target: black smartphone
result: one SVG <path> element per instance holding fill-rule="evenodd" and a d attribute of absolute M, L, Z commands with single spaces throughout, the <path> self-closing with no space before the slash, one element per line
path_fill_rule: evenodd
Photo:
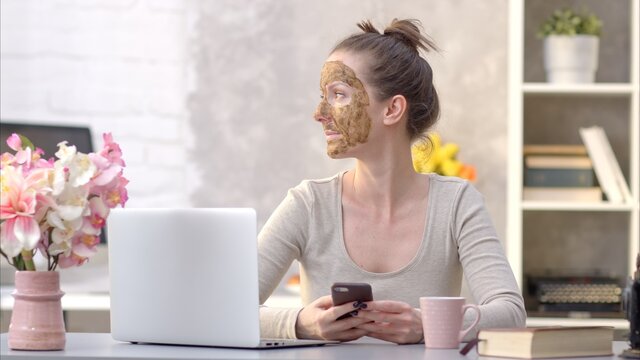
<path fill-rule="evenodd" d="M 355 302 L 357 301 L 364 302 L 373 300 L 372 289 L 370 285 L 366 283 L 352 283 L 340 282 L 338 283 L 334 283 L 331 287 L 332 300 L 334 306 L 341 305 L 350 302 Z M 349 317 L 349 312 L 339 317 L 337 320 L 343 319 Z"/>

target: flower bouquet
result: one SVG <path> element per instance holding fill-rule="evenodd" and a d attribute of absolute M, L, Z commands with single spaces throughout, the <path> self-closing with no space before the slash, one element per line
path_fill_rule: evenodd
<path fill-rule="evenodd" d="M 0 252 L 16 270 L 36 270 L 32 257 L 38 250 L 47 260 L 47 270 L 55 270 L 58 265 L 62 268 L 82 265 L 95 253 L 100 234 L 110 210 L 118 205 L 124 206 L 128 198 L 126 188 L 128 181 L 123 175 L 124 163 L 119 145 L 113 141 L 111 134 L 103 134 L 104 148 L 98 153 L 85 154 L 77 151 L 75 146 L 62 142 L 58 144 L 57 159 L 43 160 L 43 151 L 35 146 L 24 136 L 13 134 L 7 139 L 7 145 L 17 153 L 5 153 L 1 154 L 0 176 L 1 182 L 0 223 Z"/>
<path fill-rule="evenodd" d="M 454 176 L 466 179 L 470 181 L 475 181 L 476 177 L 476 169 L 471 165 L 463 163 L 456 158 L 459 151 L 459 146 L 454 143 L 447 143 L 443 144 L 440 136 L 436 133 L 430 133 L 425 141 L 418 142 L 411 147 L 414 169 L 419 173 L 427 173 L 434 172 L 441 175 L 448 176 Z"/>
<path fill-rule="evenodd" d="M 111 209 L 119 205 L 124 206 L 128 198 L 126 187 L 128 181 L 123 175 L 124 163 L 119 145 L 113 141 L 111 134 L 103 134 L 104 146 L 100 152 L 86 154 L 77 151 L 76 147 L 65 142 L 59 143 L 55 158 L 43 159 L 44 152 L 35 146 L 24 136 L 13 134 L 7 139 L 7 144 L 15 153 L 3 153 L 0 158 L 0 254 L 17 270 L 15 280 L 14 304 L 9 335 L 9 347 L 13 349 L 40 350 L 54 350 L 64 348 L 64 329 L 60 299 L 63 294 L 60 290 L 57 267 L 65 268 L 84 264 L 96 253 L 102 229 Z M 34 257 L 38 252 L 46 261 L 46 271 L 37 271 Z"/>

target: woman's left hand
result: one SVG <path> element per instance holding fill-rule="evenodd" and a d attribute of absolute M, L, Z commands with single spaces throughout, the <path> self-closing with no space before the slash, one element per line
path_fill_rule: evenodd
<path fill-rule="evenodd" d="M 405 302 L 383 300 L 366 302 L 366 308 L 361 308 L 357 316 L 371 321 L 357 326 L 357 328 L 368 331 L 367 336 L 400 344 L 410 344 L 419 342 L 423 337 L 423 331 L 420 310 L 415 309 Z"/>

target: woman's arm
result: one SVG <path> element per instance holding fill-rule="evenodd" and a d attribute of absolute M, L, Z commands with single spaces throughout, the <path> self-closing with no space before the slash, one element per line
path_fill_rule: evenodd
<path fill-rule="evenodd" d="M 478 328 L 503 327 L 525 327 L 526 315 L 523 299 L 513 274 L 484 203 L 482 195 L 470 184 L 465 183 L 458 192 L 453 210 L 452 232 L 453 238 L 457 240 L 458 251 L 465 277 L 474 299 L 480 307 L 481 313 L 481 318 Z M 469 312 L 465 318 L 464 327 L 468 326 L 473 319 L 473 313 Z M 467 338 L 476 336 L 470 333 Z"/>
<path fill-rule="evenodd" d="M 310 197 L 305 195 L 305 182 L 297 187 L 290 190 L 285 198 L 270 217 L 258 235 L 258 260 L 260 304 L 264 303 L 274 291 L 291 265 L 294 259 L 300 259 L 304 245 L 308 237 L 308 224 L 311 208 Z M 273 308 L 262 306 L 260 310 L 261 336 L 265 338 L 295 338 L 295 328 L 296 320 L 301 308 Z"/>

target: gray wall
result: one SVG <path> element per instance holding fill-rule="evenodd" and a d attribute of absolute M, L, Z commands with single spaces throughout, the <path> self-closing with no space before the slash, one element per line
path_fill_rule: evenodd
<path fill-rule="evenodd" d="M 319 99 L 319 72 L 328 52 L 337 41 L 357 30 L 355 23 L 370 17 L 376 26 L 383 27 L 394 18 L 418 18 L 443 52 L 427 56 L 434 69 L 436 85 L 441 97 L 442 115 L 438 128 L 445 139 L 461 145 L 460 159 L 478 168 L 477 187 L 485 196 L 499 234 L 505 234 L 506 170 L 507 0 L 479 1 L 470 0 L 352 1 L 333 0 L 312 2 L 287 0 L 273 1 L 227 0 L 194 2 L 192 11 L 198 16 L 193 26 L 194 89 L 189 99 L 190 123 L 195 133 L 191 150 L 203 182 L 190 193 L 195 206 L 248 206 L 257 208 L 260 227 L 285 195 L 287 190 L 306 178 L 328 177 L 350 166 L 353 160 L 330 160 L 325 153 L 325 142 L 320 126 L 313 121 L 311 116 Z"/>

